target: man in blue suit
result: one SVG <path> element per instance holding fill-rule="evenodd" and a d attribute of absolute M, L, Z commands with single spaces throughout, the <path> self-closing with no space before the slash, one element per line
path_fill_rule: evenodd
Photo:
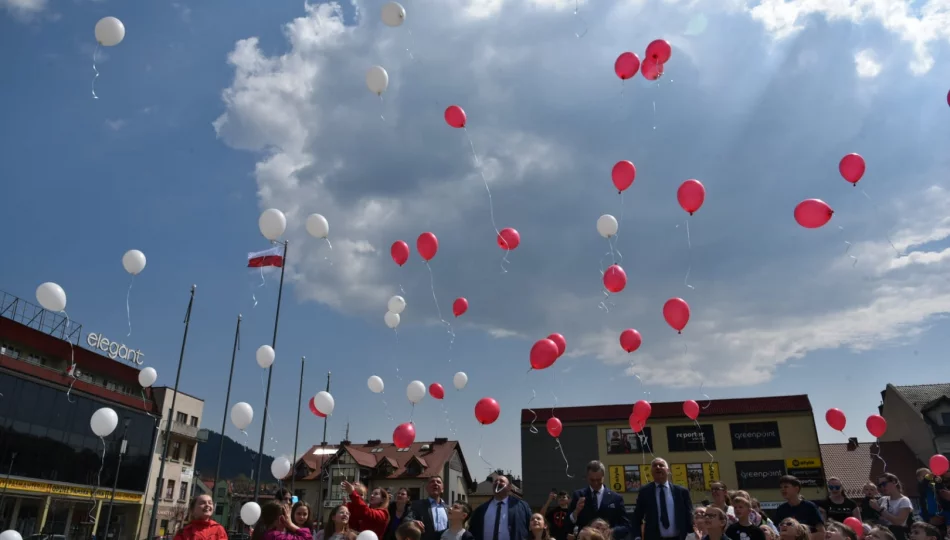
<path fill-rule="evenodd" d="M 529 521 L 532 513 L 529 505 L 522 500 L 510 495 L 510 483 L 506 476 L 498 474 L 493 484 L 495 496 L 474 510 L 469 520 L 469 531 L 476 540 L 526 540 L 530 538 L 529 529 Z"/>
<path fill-rule="evenodd" d="M 663 458 L 655 458 L 651 464 L 653 482 L 643 485 L 639 491 L 632 524 L 635 538 L 640 539 L 641 525 L 645 522 L 642 540 L 684 540 L 689 533 L 693 531 L 693 506 L 688 489 L 673 484 L 669 479 L 669 466 Z"/>
<path fill-rule="evenodd" d="M 568 510 L 571 519 L 578 530 L 582 529 L 598 518 L 602 519 L 608 523 L 613 531 L 613 537 L 618 540 L 625 539 L 630 532 L 630 522 L 626 514 L 623 497 L 616 493 L 611 491 L 604 485 L 605 467 L 600 461 L 595 460 L 588 463 L 586 470 L 588 487 L 574 492 Z"/>

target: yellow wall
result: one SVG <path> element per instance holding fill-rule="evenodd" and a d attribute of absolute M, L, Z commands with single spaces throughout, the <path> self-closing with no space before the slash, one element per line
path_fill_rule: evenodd
<path fill-rule="evenodd" d="M 651 419 L 648 424 L 652 431 L 653 456 L 647 452 L 634 454 L 607 454 L 607 429 L 630 428 L 626 423 L 598 424 L 598 453 L 608 472 L 605 482 L 612 489 L 618 471 L 617 466 L 643 465 L 640 469 L 642 482 L 650 482 L 648 471 L 654 455 L 666 459 L 671 466 L 674 484 L 686 485 L 685 464 L 704 464 L 706 484 L 710 476 L 715 480 L 715 469 L 717 464 L 719 478 L 730 490 L 739 489 L 734 465 L 736 461 L 785 460 L 808 458 L 820 459 L 820 450 L 812 414 L 794 413 L 767 417 L 757 416 L 739 416 L 699 418 L 700 425 L 713 424 L 716 449 L 710 451 L 711 456 L 705 452 L 669 452 L 667 441 L 667 426 L 690 426 L 689 419 Z M 729 423 L 760 422 L 777 421 L 782 448 L 733 450 Z M 750 494 L 762 502 L 781 502 L 777 485 L 774 490 L 749 490 Z M 801 496 L 812 500 L 825 498 L 826 492 L 825 487 L 817 488 L 803 488 Z M 703 491 L 693 490 L 691 494 L 694 505 L 705 499 L 712 499 L 707 484 Z M 626 504 L 635 504 L 637 493 L 623 493 Z"/>

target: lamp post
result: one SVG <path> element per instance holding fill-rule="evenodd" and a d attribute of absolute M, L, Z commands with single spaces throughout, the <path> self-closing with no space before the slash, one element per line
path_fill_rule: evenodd
<path fill-rule="evenodd" d="M 127 449 L 127 432 L 131 419 L 126 416 L 123 421 L 123 430 L 119 452 L 117 458 L 117 463 L 115 471 L 115 475 L 106 517 L 105 526 L 105 533 L 103 538 L 108 539 L 109 529 L 111 522 L 112 513 L 122 459 Z"/>

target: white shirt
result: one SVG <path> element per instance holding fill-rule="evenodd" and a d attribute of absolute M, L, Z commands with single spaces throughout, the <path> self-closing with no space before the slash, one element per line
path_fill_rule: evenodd
<path fill-rule="evenodd" d="M 498 540 L 510 540 L 508 521 L 508 496 L 506 498 L 500 501 L 493 498 L 489 501 L 488 506 L 483 523 L 483 539 L 478 540 L 493 540 L 494 536 L 494 528 L 496 515 L 500 509 L 501 515 L 499 523 L 499 529 Z"/>
<path fill-rule="evenodd" d="M 585 501 L 585 508 L 590 507 L 595 509 L 595 510 L 599 509 L 600 503 L 602 502 L 602 498 L 604 494 L 604 488 L 602 485 L 599 490 L 595 490 L 592 488 L 590 488 L 591 492 L 591 501 Z M 575 520 L 573 514 L 570 514 L 570 518 L 573 523 Z"/>
<path fill-rule="evenodd" d="M 429 499 L 431 516 L 433 521 L 433 525 L 436 531 L 442 531 L 448 529 L 448 518 L 446 509 L 443 501 L 437 502 L 430 497 Z"/>
<path fill-rule="evenodd" d="M 666 538 L 678 536 L 675 517 L 674 502 L 672 491 L 672 484 L 668 481 L 663 484 L 656 483 L 656 491 L 657 519 L 661 537 Z M 669 521 L 669 527 L 664 527 L 662 523 L 660 509 L 660 496 L 665 494 L 667 514 Z M 662 491 L 660 488 L 661 484 L 663 487 Z"/>

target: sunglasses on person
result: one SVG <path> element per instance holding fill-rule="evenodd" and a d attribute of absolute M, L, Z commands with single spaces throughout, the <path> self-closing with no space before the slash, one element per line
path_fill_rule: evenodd
<path fill-rule="evenodd" d="M 843 488 L 842 487 L 841 485 L 829 485 L 828 488 L 829 490 L 834 491 L 839 491 Z"/>
<path fill-rule="evenodd" d="M 878 488 L 884 488 L 891 482 L 887 481 L 883 481 L 879 483 L 878 484 Z"/>

